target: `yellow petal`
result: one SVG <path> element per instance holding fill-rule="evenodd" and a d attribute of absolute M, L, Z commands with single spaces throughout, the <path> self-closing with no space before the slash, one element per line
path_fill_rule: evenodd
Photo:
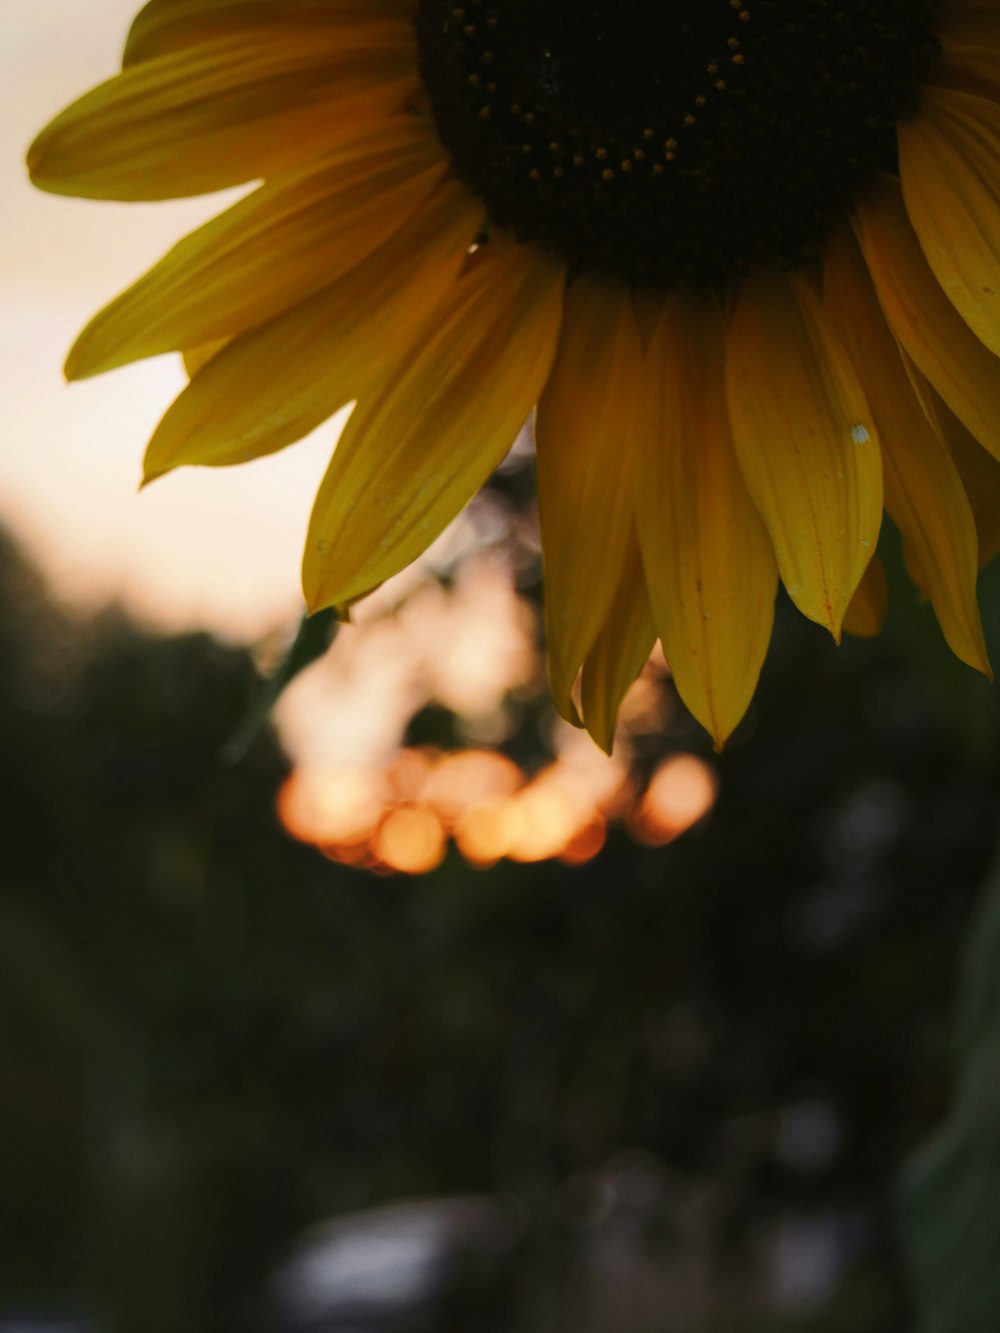
<path fill-rule="evenodd" d="M 1000 458 L 1000 361 L 976 337 L 948 299 L 928 265 L 905 210 L 898 182 L 883 175 L 856 205 L 857 233 L 882 309 L 897 340 L 943 399 L 987 449 Z"/>
<path fill-rule="evenodd" d="M 584 663 L 582 676 L 581 697 L 583 720 L 593 739 L 608 755 L 612 751 L 618 711 L 623 698 L 649 658 L 656 639 L 651 607 L 637 541 L 632 535 L 618 588 L 604 624 Z"/>
<path fill-rule="evenodd" d="M 912 385 L 924 411 L 936 431 L 946 442 L 971 505 L 978 535 L 979 567 L 983 567 L 1000 552 L 1000 463 L 986 451 L 951 411 L 903 350 L 902 358 Z"/>
<path fill-rule="evenodd" d="M 628 287 L 614 281 L 589 277 L 576 280 L 567 291 L 565 316 L 558 354 L 539 406 L 536 425 L 538 498 L 544 569 L 545 615 L 550 680 L 556 705 L 566 718 L 577 721 L 571 693 L 577 674 L 605 622 L 618 587 L 633 523 L 631 490 L 632 406 L 641 354 L 638 333 Z"/>
<path fill-rule="evenodd" d="M 980 569 L 990 562 L 1000 551 L 1000 463 L 986 451 L 940 399 L 934 394 L 936 401 L 933 412 L 949 448 L 967 494 L 975 520 L 978 536 L 978 555 Z"/>
<path fill-rule="evenodd" d="M 935 35 L 940 43 L 942 53 L 933 61 L 929 76 L 930 82 L 996 98 L 1000 93 L 1000 19 L 993 0 L 981 0 L 977 3 L 961 3 L 951 0 L 935 23 Z"/>
<path fill-rule="evenodd" d="M 312 610 L 356 600 L 417 557 L 475 493 L 502 459 L 534 404 L 549 373 L 558 335 L 564 280 L 564 268 L 532 249 L 495 234 L 448 294 L 405 356 L 388 367 L 382 388 L 360 400 L 342 435 L 312 511 L 302 576 L 307 602 Z"/>
<path fill-rule="evenodd" d="M 179 50 L 187 50 L 215 39 L 253 33 L 279 35 L 293 31 L 315 31 L 319 25 L 328 29 L 331 23 L 349 17 L 356 21 L 367 13 L 368 19 L 406 18 L 403 0 L 151 0 L 136 16 L 130 28 L 122 60 L 123 67 Z"/>
<path fill-rule="evenodd" d="M 266 184 L 179 242 L 158 264 L 100 312 L 82 332 L 68 358 L 66 369 L 70 378 L 82 378 L 145 357 L 227 338 L 270 318 L 331 283 L 378 248 L 426 199 L 447 168 L 441 149 L 423 123 L 399 117 L 287 176 Z"/>
<path fill-rule="evenodd" d="M 218 339 L 207 343 L 201 343 L 196 346 L 185 350 L 182 354 L 184 369 L 189 378 L 193 378 L 199 371 L 229 343 L 230 339 Z"/>
<path fill-rule="evenodd" d="M 981 568 L 993 560 L 1000 551 L 1000 507 L 988 511 L 984 510 L 977 514 L 977 530 L 979 537 L 981 557 Z"/>
<path fill-rule="evenodd" d="M 355 27 L 341 22 L 308 34 L 234 36 L 136 64 L 73 103 L 43 129 L 29 150 L 28 163 L 35 185 L 55 193 L 120 200 L 162 199 L 212 191 L 271 175 L 318 150 L 381 119 L 417 86 L 412 32 L 402 23 L 374 26 L 360 19 Z"/>
<path fill-rule="evenodd" d="M 883 565 L 876 554 L 869 564 L 844 617 L 843 631 L 857 637 L 873 637 L 881 632 L 887 610 L 888 594 L 887 581 Z"/>
<path fill-rule="evenodd" d="M 637 524 L 656 625 L 681 698 L 720 748 L 744 714 L 754 691 L 771 636 L 778 571 L 768 533 L 750 498 L 734 452 L 725 403 L 724 327 L 716 303 L 684 294 L 667 298 L 645 359 L 635 492 Z"/>
<path fill-rule="evenodd" d="M 905 207 L 929 265 L 945 293 L 974 333 L 996 354 L 1000 354 L 1000 106 L 980 97 L 943 89 L 924 88 L 919 115 L 902 120 L 898 129 L 900 174 Z"/>
<path fill-rule="evenodd" d="M 928 579 L 923 565 L 913 543 L 904 538 L 902 544 L 903 562 L 910 579 L 921 595 L 921 603 L 927 600 Z"/>
<path fill-rule="evenodd" d="M 875 550 L 882 514 L 881 464 L 875 425 L 856 373 L 810 285 L 790 274 L 766 273 L 745 281 L 727 337 L 727 392 L 734 443 L 749 491 L 770 532 L 784 586 L 799 609 L 839 637 L 842 617 Z"/>
<path fill-rule="evenodd" d="M 948 448 L 921 408 L 853 237 L 846 230 L 828 242 L 825 267 L 825 303 L 834 324 L 855 365 L 873 413 L 882 447 L 886 509 L 900 530 L 921 577 L 920 584 L 930 598 L 948 644 L 961 660 L 988 673 L 989 667 L 976 596 L 977 540 L 972 511 Z"/>
<path fill-rule="evenodd" d="M 371 392 L 390 365 L 410 347 L 414 334 L 457 277 L 468 248 L 482 223 L 482 205 L 456 181 L 448 180 L 418 212 L 415 218 L 359 267 L 323 291 L 271 321 L 233 340 L 199 372 L 166 413 L 148 448 L 145 465 L 146 482 L 183 463 L 218 466 L 242 462 L 275 451 L 300 438 L 352 400 Z"/>

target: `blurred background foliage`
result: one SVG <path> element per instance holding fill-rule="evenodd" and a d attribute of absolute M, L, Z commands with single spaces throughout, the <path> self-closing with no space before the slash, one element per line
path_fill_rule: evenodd
<path fill-rule="evenodd" d="M 780 605 L 775 642 L 752 715 L 718 759 L 682 712 L 636 761 L 643 772 L 672 750 L 698 753 L 716 766 L 720 794 L 709 819 L 665 848 L 642 848 L 617 828 L 593 861 L 470 868 L 452 848 L 437 870 L 415 879 L 351 869 L 291 840 L 278 823 L 274 799 L 289 766 L 266 730 L 234 767 L 219 760 L 260 689 L 251 657 L 201 636 L 152 638 L 113 612 L 84 623 L 59 612 L 16 550 L 0 548 L 0 775 L 4 831 L 0 894 L 0 1328 L 94 1329 L 102 1333 L 407 1329 L 579 1333 L 982 1333 L 1000 1324 L 1000 1306 L 983 1304 L 997 1257 L 997 1183 L 997 906 L 981 907 L 961 1042 L 968 1059 L 954 1103 L 952 1020 L 959 952 L 995 846 L 1000 779 L 995 695 L 938 651 L 923 607 L 896 592 L 887 637 L 833 647 L 820 631 Z M 412 1304 L 299 1314 L 280 1294 L 310 1226 L 405 1200 L 461 1200 L 490 1225 L 459 1223 L 449 1277 Z M 536 708 L 512 743 L 526 766 L 546 759 Z M 905 1226 L 895 1224 L 898 1173 L 929 1142 L 906 1176 Z M 899 1243 L 910 1237 L 918 1276 L 912 1281 Z M 448 737 L 447 716 L 414 723 Z"/>

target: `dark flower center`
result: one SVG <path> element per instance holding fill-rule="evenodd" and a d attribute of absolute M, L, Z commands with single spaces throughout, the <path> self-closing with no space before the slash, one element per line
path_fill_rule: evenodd
<path fill-rule="evenodd" d="M 417 23 L 421 69 L 439 134 L 461 179 L 483 198 L 495 223 L 558 254 L 575 272 L 600 269 L 641 285 L 715 287 L 763 262 L 807 264 L 858 193 L 879 169 L 895 169 L 895 123 L 916 106 L 918 81 L 935 44 L 931 28 L 939 0 L 461 0 L 419 0 Z"/>

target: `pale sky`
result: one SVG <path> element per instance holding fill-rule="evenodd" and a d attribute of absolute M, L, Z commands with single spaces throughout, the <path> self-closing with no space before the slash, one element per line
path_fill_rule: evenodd
<path fill-rule="evenodd" d="M 331 423 L 294 449 L 242 469 L 180 471 L 137 494 L 143 448 L 154 424 L 184 380 L 176 358 L 164 358 L 67 387 L 60 366 L 72 339 L 91 314 L 138 275 L 185 232 L 220 209 L 227 195 L 161 204 L 124 205 L 64 199 L 35 191 L 26 183 L 23 152 L 40 126 L 73 97 L 114 73 L 135 0 L 37 0 L 36 5 L 0 5 L 0 86 L 6 94 L 0 122 L 0 188 L 4 233 L 0 267 L 0 520 L 14 531 L 51 580 L 58 598 L 88 608 L 116 598 L 141 618 L 164 629 L 211 628 L 226 637 L 246 641 L 296 619 L 300 609 L 299 560 L 311 500 L 337 434 Z"/>

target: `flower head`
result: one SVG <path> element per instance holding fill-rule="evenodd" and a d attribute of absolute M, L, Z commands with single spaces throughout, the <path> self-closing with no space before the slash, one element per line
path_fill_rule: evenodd
<path fill-rule="evenodd" d="M 902 532 L 909 569 L 958 658 L 989 673 L 974 590 L 978 564 L 1000 546 L 1000 2 L 969 0 L 460 0 L 150 0 L 129 33 L 122 73 L 70 106 L 42 132 L 28 155 L 35 182 L 55 192 L 116 199 L 162 199 L 260 180 L 253 192 L 188 237 L 90 323 L 69 355 L 68 374 L 81 377 L 167 350 L 184 352 L 192 379 L 162 419 L 145 455 L 147 480 L 182 464 L 225 465 L 260 457 L 300 438 L 348 402 L 356 403 L 316 499 L 303 561 L 309 606 L 349 605 L 417 557 L 484 483 L 534 409 L 550 679 L 558 707 L 609 748 L 619 701 L 659 637 L 683 699 L 720 746 L 747 709 L 767 650 L 779 577 L 799 610 L 832 632 L 878 630 L 885 587 L 875 552 L 884 507 Z"/>

